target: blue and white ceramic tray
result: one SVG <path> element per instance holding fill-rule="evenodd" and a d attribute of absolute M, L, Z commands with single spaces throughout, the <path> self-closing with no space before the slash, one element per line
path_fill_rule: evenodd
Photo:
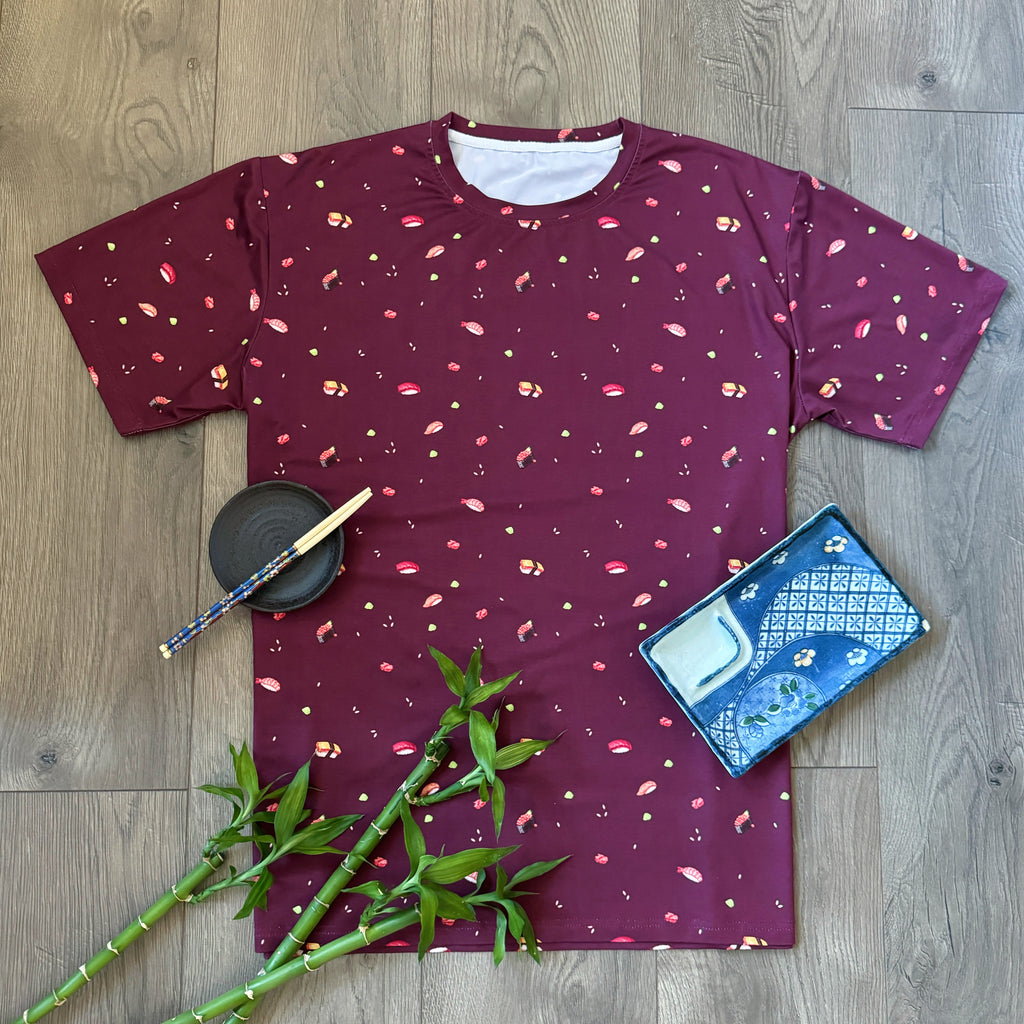
<path fill-rule="evenodd" d="M 928 624 L 834 503 L 828 506 L 693 607 L 643 642 L 639 650 L 733 777 L 742 774 L 930 628 Z"/>

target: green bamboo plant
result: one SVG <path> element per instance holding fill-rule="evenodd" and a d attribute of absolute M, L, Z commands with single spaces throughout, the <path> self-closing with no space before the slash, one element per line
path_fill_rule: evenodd
<path fill-rule="evenodd" d="M 410 808 L 404 801 L 400 806 L 410 867 L 405 880 L 389 890 L 376 880 L 342 891 L 364 895 L 370 900 L 360 916 L 359 925 L 348 934 L 291 959 L 276 968 L 263 970 L 254 978 L 197 1007 L 181 1012 L 163 1024 L 205 1024 L 230 1009 L 236 1014 L 239 1001 L 252 1006 L 268 992 L 339 957 L 351 953 L 418 922 L 420 926 L 418 956 L 422 960 L 432 945 L 437 917 L 475 921 L 477 909 L 489 908 L 496 916 L 494 963 L 502 962 L 508 933 L 539 963 L 540 952 L 531 923 L 519 900 L 530 893 L 518 886 L 559 866 L 566 858 L 527 865 L 509 879 L 498 862 L 519 848 L 472 848 L 448 855 L 427 854 L 423 833 L 413 820 Z M 450 887 L 469 876 L 476 879 L 470 892 L 461 895 Z M 487 867 L 495 866 L 494 888 L 485 889 Z"/>
<path fill-rule="evenodd" d="M 497 772 L 515 767 L 546 748 L 553 740 L 528 740 L 497 750 L 495 737 L 501 706 L 488 721 L 476 707 L 502 692 L 519 676 L 518 672 L 488 683 L 481 681 L 482 649 L 474 649 L 465 672 L 443 653 L 430 646 L 430 652 L 441 671 L 448 688 L 458 700 L 443 712 L 437 728 L 424 746 L 423 756 L 313 899 L 268 960 L 261 974 L 266 974 L 292 962 L 338 895 L 342 893 L 408 804 L 427 805 L 475 791 L 491 805 L 496 837 L 500 836 L 505 804 L 505 787 Z M 422 789 L 447 755 L 452 730 L 468 724 L 471 747 L 477 766 L 456 783 L 432 795 L 422 795 Z M 260 988 L 250 988 L 237 997 L 227 1024 L 249 1020 L 260 999 Z M 408 926 L 416 918 L 410 918 L 392 931 Z"/>
<path fill-rule="evenodd" d="M 506 793 L 498 772 L 517 766 L 546 748 L 553 740 L 526 740 L 498 749 L 495 738 L 501 707 L 488 719 L 475 707 L 508 687 L 519 673 L 486 684 L 481 681 L 481 649 L 475 649 L 464 673 L 442 652 L 429 648 L 457 701 L 446 709 L 421 758 L 347 854 L 330 844 L 360 819 L 359 815 L 319 818 L 304 824 L 312 812 L 305 807 L 309 784 L 309 762 L 302 766 L 286 786 L 261 785 L 249 749 L 230 747 L 237 786 L 204 785 L 198 788 L 231 802 L 233 813 L 230 822 L 206 842 L 200 862 L 59 987 L 24 1012 L 19 1021 L 32 1024 L 61 1005 L 178 903 L 198 904 L 229 887 L 249 887 L 236 919 L 264 907 L 273 878 L 270 865 L 288 854 L 339 855 L 342 860 L 255 979 L 173 1019 L 177 1022 L 206 1021 L 231 1010 L 230 1022 L 248 1020 L 265 992 L 336 957 L 350 952 L 420 921 L 420 957 L 433 940 L 435 917 L 474 920 L 475 908 L 490 907 L 496 915 L 495 963 L 501 962 L 508 934 L 537 959 L 539 952 L 529 920 L 517 901 L 524 893 L 517 886 L 562 862 L 543 862 L 521 869 L 510 881 L 498 862 L 516 848 L 472 849 L 456 854 L 427 855 L 422 833 L 412 818 L 411 808 L 474 792 L 491 805 L 496 837 L 500 836 Z M 404 881 L 388 891 L 376 882 L 350 888 L 352 879 L 390 828 L 401 817 L 411 870 Z M 305 943 L 334 900 L 343 892 L 362 894 L 370 900 L 354 932 L 307 952 Z M 448 752 L 451 732 L 466 724 L 476 766 L 454 784 L 426 795 L 421 791 Z M 227 878 L 205 885 L 225 862 L 224 851 L 241 843 L 253 844 L 259 854 L 253 866 L 241 871 L 229 864 Z M 446 887 L 475 872 L 477 881 L 472 893 L 460 895 Z M 485 892 L 486 867 L 495 866 L 494 888 Z"/>
<path fill-rule="evenodd" d="M 359 819 L 359 814 L 325 819 L 298 827 L 311 813 L 304 805 L 308 787 L 308 761 L 285 788 L 261 784 L 250 752 L 244 743 L 239 750 L 230 746 L 237 786 L 231 787 L 205 785 L 198 788 L 228 800 L 234 809 L 230 822 L 206 841 L 199 862 L 109 942 L 85 961 L 71 977 L 23 1013 L 18 1021 L 32 1024 L 66 1001 L 177 905 L 201 902 L 228 887 L 250 887 L 236 918 L 246 917 L 256 907 L 265 905 L 266 893 L 272 881 L 270 865 L 288 853 L 342 853 L 329 844 Z M 225 853 L 231 846 L 254 843 L 262 856 L 254 868 L 241 872 L 229 865 L 229 878 L 200 890 L 225 862 Z M 274 836 L 262 830 L 270 822 L 282 835 Z M 260 808 L 275 801 L 279 806 L 276 814 Z"/>

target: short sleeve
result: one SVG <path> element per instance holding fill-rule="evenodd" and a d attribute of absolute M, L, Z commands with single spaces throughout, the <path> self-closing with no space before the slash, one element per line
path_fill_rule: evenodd
<path fill-rule="evenodd" d="M 828 185 L 801 172 L 789 224 L 787 262 L 791 322 L 796 344 L 793 403 L 795 428 L 819 418 L 845 431 L 922 448 L 972 355 L 1005 288 L 1006 280 Z"/>
<path fill-rule="evenodd" d="M 243 406 L 247 348 L 263 320 L 260 309 L 267 272 L 267 222 L 259 161 L 239 163 L 47 249 L 35 256 L 117 430 L 124 436 L 192 420 L 211 412 Z"/>

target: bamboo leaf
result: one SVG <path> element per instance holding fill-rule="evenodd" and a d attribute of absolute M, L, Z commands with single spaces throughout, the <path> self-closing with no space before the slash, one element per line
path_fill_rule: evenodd
<path fill-rule="evenodd" d="M 277 843 L 282 844 L 290 838 L 302 817 L 308 789 L 309 771 L 308 760 L 296 773 L 282 795 L 277 810 L 274 815 L 274 832 Z"/>
<path fill-rule="evenodd" d="M 406 801 L 402 800 L 400 804 L 400 813 L 402 821 L 404 838 L 410 869 L 410 874 L 415 875 L 420 862 L 426 851 L 426 843 L 422 831 L 413 819 L 411 809 Z"/>
<path fill-rule="evenodd" d="M 528 954 L 537 962 L 540 963 L 540 952 L 532 925 L 526 913 L 520 907 L 518 908 L 522 918 L 522 938 L 525 942 Z"/>
<path fill-rule="evenodd" d="M 505 795 L 505 788 L 504 784 L 500 778 L 496 776 L 494 780 L 491 795 L 492 815 L 494 823 L 495 833 L 495 838 L 498 839 L 501 831 L 506 802 Z"/>
<path fill-rule="evenodd" d="M 268 891 L 273 880 L 270 870 L 264 867 L 257 879 L 251 885 L 244 901 L 238 912 L 234 915 L 234 919 L 239 920 L 249 916 L 257 908 L 265 910 Z"/>
<path fill-rule="evenodd" d="M 421 879 L 426 882 L 441 884 L 450 884 L 495 863 L 503 857 L 519 848 L 517 846 L 507 848 L 481 848 L 465 850 L 454 854 L 438 857 L 436 861 L 421 873 Z"/>
<path fill-rule="evenodd" d="M 237 781 L 242 791 L 248 796 L 255 798 L 260 788 L 257 771 L 251 755 L 244 741 L 240 750 L 236 751 L 234 747 L 230 746 Z"/>
<path fill-rule="evenodd" d="M 495 938 L 493 956 L 493 961 L 496 967 L 502 962 L 505 954 L 505 947 L 507 928 L 507 920 L 505 915 L 499 907 L 493 907 L 496 917 L 495 930 Z"/>
<path fill-rule="evenodd" d="M 232 802 L 243 800 L 243 794 L 241 790 L 235 787 L 224 787 L 211 784 L 204 784 L 197 787 L 200 790 L 210 794 L 219 796 Z"/>
<path fill-rule="evenodd" d="M 503 691 L 518 677 L 519 671 L 501 679 L 480 685 L 468 693 L 468 705 L 474 706 Z"/>
<path fill-rule="evenodd" d="M 419 908 L 420 918 L 420 933 L 418 949 L 418 959 L 422 960 L 432 945 L 436 926 L 437 898 L 433 890 L 426 888 L 420 894 Z"/>
<path fill-rule="evenodd" d="M 511 879 L 508 883 L 507 889 L 514 889 L 523 882 L 537 877 L 544 874 L 553 869 L 569 858 L 563 857 L 556 860 L 537 862 L 526 866 L 519 870 Z"/>
<path fill-rule="evenodd" d="M 468 695 L 475 692 L 480 686 L 480 682 L 482 651 L 481 646 L 474 649 L 467 667 L 464 679 L 464 694 Z"/>
<path fill-rule="evenodd" d="M 442 715 L 439 724 L 440 730 L 446 733 L 468 721 L 469 713 L 457 705 L 451 705 Z"/>
<path fill-rule="evenodd" d="M 432 647 L 428 648 L 441 670 L 448 688 L 459 698 L 463 697 L 465 689 L 465 678 L 463 673 L 454 662 L 440 651 Z"/>
<path fill-rule="evenodd" d="M 518 946 L 524 934 L 524 920 L 525 916 L 519 904 L 512 900 L 503 900 L 502 905 L 508 918 L 508 926 L 510 934 Z"/>
<path fill-rule="evenodd" d="M 429 885 L 428 887 L 435 895 L 437 902 L 436 914 L 440 917 L 451 920 L 459 920 L 476 921 L 476 915 L 469 903 L 461 896 L 441 886 Z"/>
<path fill-rule="evenodd" d="M 382 885 L 379 881 L 373 881 L 354 886 L 348 887 L 342 890 L 344 892 L 364 895 L 374 900 L 378 899 L 384 895 L 385 891 Z"/>
<path fill-rule="evenodd" d="M 554 740 L 539 740 L 527 739 L 514 744 L 507 745 L 496 752 L 495 761 L 496 769 L 503 770 L 517 766 L 528 760 L 530 756 L 545 750 Z"/>
<path fill-rule="evenodd" d="M 495 764 L 496 744 L 494 731 L 490 723 L 480 712 L 474 710 L 470 712 L 469 729 L 470 744 L 477 762 L 483 770 L 488 781 L 493 783 L 495 776 Z"/>

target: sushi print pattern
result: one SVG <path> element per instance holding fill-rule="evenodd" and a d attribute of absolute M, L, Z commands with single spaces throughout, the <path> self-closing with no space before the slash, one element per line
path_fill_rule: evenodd
<path fill-rule="evenodd" d="M 785 749 L 732 780 L 641 659 L 636 645 L 786 533 L 786 447 L 791 434 L 816 417 L 847 430 L 909 445 L 923 445 L 1001 294 L 1001 279 L 816 180 L 710 143 L 628 122 L 551 131 L 487 127 L 455 116 L 321 148 L 245 161 L 63 243 L 37 257 L 114 422 L 125 435 L 179 423 L 225 408 L 247 411 L 249 480 L 290 479 L 314 487 L 336 505 L 368 484 L 376 495 L 346 526 L 345 573 L 319 602 L 286 615 L 254 614 L 254 750 L 261 769 L 273 776 L 312 758 L 320 812 L 373 811 L 394 791 L 446 703 L 427 644 L 462 662 L 481 643 L 488 677 L 522 670 L 503 700 L 500 739 L 561 735 L 557 743 L 507 776 L 509 817 L 523 861 L 573 855 L 531 900 L 530 912 L 544 948 L 790 946 L 794 938 L 789 764 Z M 458 169 L 448 130 L 566 153 L 614 140 L 613 165 L 577 196 L 529 207 L 483 193 Z M 256 929 L 258 949 L 274 947 L 329 868 L 310 862 L 282 868 Z M 493 844 L 489 812 L 479 801 L 438 804 L 423 818 L 429 844 Z M 438 929 L 439 949 L 487 949 L 492 939 L 477 923 L 453 922 Z M 387 836 L 371 868 L 385 882 L 401 869 L 401 836 Z M 350 929 L 356 897 L 324 918 L 319 942 Z M 444 768 L 458 774 L 470 754 L 456 743 Z M 386 949 L 405 949 L 414 937 L 397 936 Z"/>

